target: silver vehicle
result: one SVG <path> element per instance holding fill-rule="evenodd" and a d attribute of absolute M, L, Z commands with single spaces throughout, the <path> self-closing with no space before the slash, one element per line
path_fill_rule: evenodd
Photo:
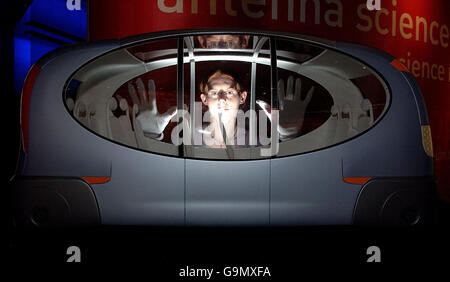
<path fill-rule="evenodd" d="M 436 196 L 430 128 L 422 94 L 413 76 L 392 56 L 370 47 L 288 33 L 253 31 L 195 31 L 188 30 L 150 34 L 122 39 L 87 43 L 61 48 L 44 56 L 29 71 L 22 95 L 21 112 L 22 144 L 18 169 L 14 179 L 15 219 L 18 224 L 42 226 L 79 224 L 130 225 L 337 225 L 363 224 L 386 225 L 414 225 L 429 222 L 432 218 L 432 204 Z M 245 92 L 239 108 L 245 143 L 219 146 L 205 145 L 205 137 L 212 134 L 207 125 L 214 118 L 209 99 L 215 95 L 225 101 Z M 232 90 L 211 91 L 211 74 L 218 70 L 234 78 Z M 286 128 L 296 128 L 295 132 L 286 138 Z M 227 141 L 228 135 L 215 134 Z"/>

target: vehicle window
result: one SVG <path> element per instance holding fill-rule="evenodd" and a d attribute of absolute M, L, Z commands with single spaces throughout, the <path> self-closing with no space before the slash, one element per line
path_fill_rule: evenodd
<path fill-rule="evenodd" d="M 266 114 L 261 111 L 261 117 L 257 114 L 262 109 L 257 106 L 257 101 L 265 99 L 270 102 L 271 88 L 270 71 L 270 48 L 268 38 L 245 35 L 214 35 L 203 36 L 187 37 L 186 42 L 191 42 L 192 49 L 185 52 L 185 62 L 189 61 L 191 69 L 191 77 L 184 77 L 191 80 L 191 104 L 192 125 L 191 130 L 192 142 L 185 147 L 184 155 L 188 157 L 210 159 L 248 159 L 268 157 L 260 154 L 259 150 L 266 147 L 270 141 L 271 124 Z M 266 57 L 259 58 L 259 53 L 264 50 Z"/>
<path fill-rule="evenodd" d="M 146 63 L 153 61 L 156 61 L 166 59 L 177 58 L 177 39 L 169 39 L 167 40 L 163 40 L 153 41 L 128 48 L 127 49 L 130 53 L 140 60 Z"/>
<path fill-rule="evenodd" d="M 332 50 L 322 49 L 302 43 L 289 40 L 277 40 L 278 97 L 280 120 L 280 134 L 283 130 L 291 135 L 286 138 L 280 138 L 280 147 L 277 156 L 285 156 L 297 154 L 328 147 L 348 140 L 367 130 L 377 122 L 387 108 L 389 95 L 387 87 L 379 76 L 367 66 L 354 59 Z"/>
<path fill-rule="evenodd" d="M 172 119 L 177 108 L 177 39 L 167 39 L 160 41 L 155 41 L 112 52 L 81 68 L 71 79 L 66 90 L 66 105 L 76 119 L 83 125 L 94 132 L 110 140 L 130 147 L 148 151 L 178 156 L 178 147 L 171 142 L 171 132 L 176 123 Z"/>
<path fill-rule="evenodd" d="M 338 52 L 298 40 L 242 34 L 207 34 L 148 41 L 114 51 L 98 58 L 80 68 L 68 81 L 64 97 L 66 106 L 71 115 L 83 126 L 105 138 L 119 144 L 145 151 L 181 157 L 203 159 L 260 159 L 294 155 L 325 148 L 348 140 L 370 129 L 383 115 L 389 103 L 389 91 L 385 83 L 371 68 L 352 58 Z"/>

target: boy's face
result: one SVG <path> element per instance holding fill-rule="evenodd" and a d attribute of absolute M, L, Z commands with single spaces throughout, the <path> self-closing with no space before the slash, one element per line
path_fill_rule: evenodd
<path fill-rule="evenodd" d="M 224 34 L 222 35 L 217 35 L 199 36 L 197 37 L 202 48 L 219 48 L 232 49 L 247 48 L 250 36 L 246 36 L 228 35 Z"/>
<path fill-rule="evenodd" d="M 201 93 L 201 99 L 204 105 L 208 106 L 211 116 L 213 116 L 217 119 L 220 112 L 222 115 L 222 120 L 225 124 L 225 122 L 234 121 L 232 120 L 236 118 L 240 103 L 244 105 L 247 93 L 244 91 L 239 93 L 234 87 L 235 81 L 227 77 L 218 77 L 211 80 L 208 84 L 208 93 Z"/>

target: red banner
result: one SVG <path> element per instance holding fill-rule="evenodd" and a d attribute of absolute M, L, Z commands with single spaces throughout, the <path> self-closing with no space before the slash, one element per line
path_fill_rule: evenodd
<path fill-rule="evenodd" d="M 89 2 L 89 39 L 93 40 L 119 38 L 158 31 L 201 28 L 214 29 L 226 28 L 245 29 L 280 30 L 313 35 L 335 40 L 341 40 L 374 46 L 395 56 L 406 65 L 417 79 L 424 93 L 431 125 L 435 159 L 435 172 L 439 185 L 440 199 L 450 202 L 450 61 L 449 35 L 450 19 L 447 15 L 450 11 L 450 0 L 383 0 L 377 1 L 355 0 L 189 0 L 94 0 Z M 368 10 L 367 2 L 380 3 L 380 9 Z"/>

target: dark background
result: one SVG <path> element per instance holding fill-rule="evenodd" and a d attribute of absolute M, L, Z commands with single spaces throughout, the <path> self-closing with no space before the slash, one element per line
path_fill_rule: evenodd
<path fill-rule="evenodd" d="M 395 265 L 401 263 L 434 265 L 447 262 L 450 249 L 450 240 L 448 228 L 450 220 L 449 204 L 441 202 L 437 204 L 438 216 L 436 224 L 432 226 L 412 228 L 311 227 L 291 228 L 191 228 L 125 227 L 72 228 L 20 229 L 13 227 L 11 216 L 10 190 L 8 185 L 9 179 L 14 176 L 20 143 L 19 107 L 20 98 L 15 81 L 15 28 L 33 1 L 29 0 L 0 0 L 0 10 L 4 16 L 0 17 L 0 45 L 3 122 L 4 156 L 4 188 L 3 206 L 7 210 L 4 225 L 8 226 L 7 259 L 10 263 L 17 264 L 55 263 L 64 264 L 67 259 L 66 250 L 68 246 L 75 245 L 80 246 L 82 253 L 82 263 L 87 264 L 105 263 L 138 266 L 144 265 L 141 269 L 153 275 L 176 279 L 179 269 L 187 265 L 203 267 L 244 266 L 270 266 L 272 278 L 284 276 L 299 276 L 308 264 L 321 265 L 365 265 L 367 260 L 366 249 L 370 246 L 375 245 L 381 247 L 383 264 Z M 40 36 L 36 31 L 31 37 L 51 41 L 53 45 L 63 45 L 83 41 L 83 38 L 59 28 L 50 29 L 37 23 L 33 25 L 45 30 Z"/>

